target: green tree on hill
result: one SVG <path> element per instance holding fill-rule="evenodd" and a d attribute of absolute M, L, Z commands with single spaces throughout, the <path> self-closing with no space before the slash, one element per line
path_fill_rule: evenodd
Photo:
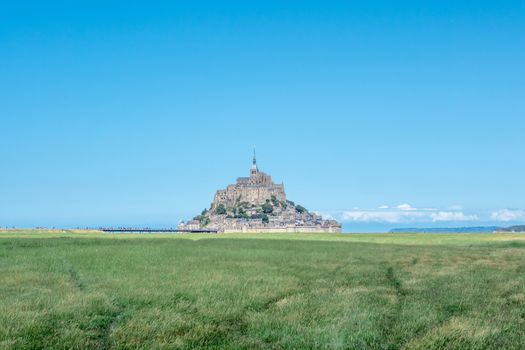
<path fill-rule="evenodd" d="M 237 214 L 236 213 L 235 218 L 249 219 L 247 218 L 249 218 L 248 214 L 243 210 L 245 209 L 239 208 Z"/>
<path fill-rule="evenodd" d="M 307 209 L 300 205 L 297 205 L 295 208 L 298 213 L 302 213 L 307 212 Z"/>
<path fill-rule="evenodd" d="M 201 215 L 199 219 L 199 220 L 201 227 L 205 227 L 210 224 L 210 218 L 207 216 L 205 216 Z"/>
<path fill-rule="evenodd" d="M 268 214 L 272 213 L 273 211 L 273 207 L 269 202 L 268 200 L 266 203 L 262 205 L 262 209 L 263 213 Z"/>
<path fill-rule="evenodd" d="M 219 215 L 223 215 L 227 213 L 227 211 L 224 205 L 222 203 L 217 206 L 216 213 Z"/>

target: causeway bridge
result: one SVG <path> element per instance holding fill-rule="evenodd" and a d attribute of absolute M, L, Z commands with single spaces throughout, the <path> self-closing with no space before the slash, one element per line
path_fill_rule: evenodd
<path fill-rule="evenodd" d="M 164 228 L 159 229 L 149 228 L 100 228 L 99 230 L 104 232 L 111 233 L 218 233 L 219 231 L 215 229 L 186 229 Z"/>

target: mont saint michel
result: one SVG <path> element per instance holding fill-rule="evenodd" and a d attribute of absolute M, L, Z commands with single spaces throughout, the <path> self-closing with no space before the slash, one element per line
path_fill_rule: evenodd
<path fill-rule="evenodd" d="M 275 184 L 270 175 L 258 170 L 255 152 L 254 154 L 249 177 L 239 177 L 235 184 L 228 185 L 225 189 L 218 190 L 209 209 L 205 209 L 202 213 L 186 223 L 180 223 L 179 229 L 205 229 L 216 230 L 223 232 L 341 232 L 341 226 L 336 220 L 327 220 L 286 198 L 284 184 Z"/>

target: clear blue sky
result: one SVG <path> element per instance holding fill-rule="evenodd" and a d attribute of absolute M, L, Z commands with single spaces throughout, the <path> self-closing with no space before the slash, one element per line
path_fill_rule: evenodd
<path fill-rule="evenodd" d="M 306 207 L 343 220 L 348 230 L 371 230 L 395 227 L 525 223 L 525 135 L 525 1 L 362 1 L 64 1 L 4 2 L 0 9 L 0 226 L 174 225 L 208 206 L 215 192 L 249 171 L 252 148 L 256 145 L 260 168 L 285 184 L 288 196 Z"/>

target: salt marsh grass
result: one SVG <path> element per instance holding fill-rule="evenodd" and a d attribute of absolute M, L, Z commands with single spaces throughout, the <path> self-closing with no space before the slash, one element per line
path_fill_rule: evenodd
<path fill-rule="evenodd" d="M 115 235 L 86 231 L 0 231 L 0 349 L 41 348 L 69 349 L 74 348 L 116 349 L 135 348 L 258 348 L 291 349 L 314 348 L 339 349 L 441 349 L 446 348 L 469 349 L 525 349 L 525 235 L 419 235 L 415 234 L 361 235 L 321 234 Z"/>

